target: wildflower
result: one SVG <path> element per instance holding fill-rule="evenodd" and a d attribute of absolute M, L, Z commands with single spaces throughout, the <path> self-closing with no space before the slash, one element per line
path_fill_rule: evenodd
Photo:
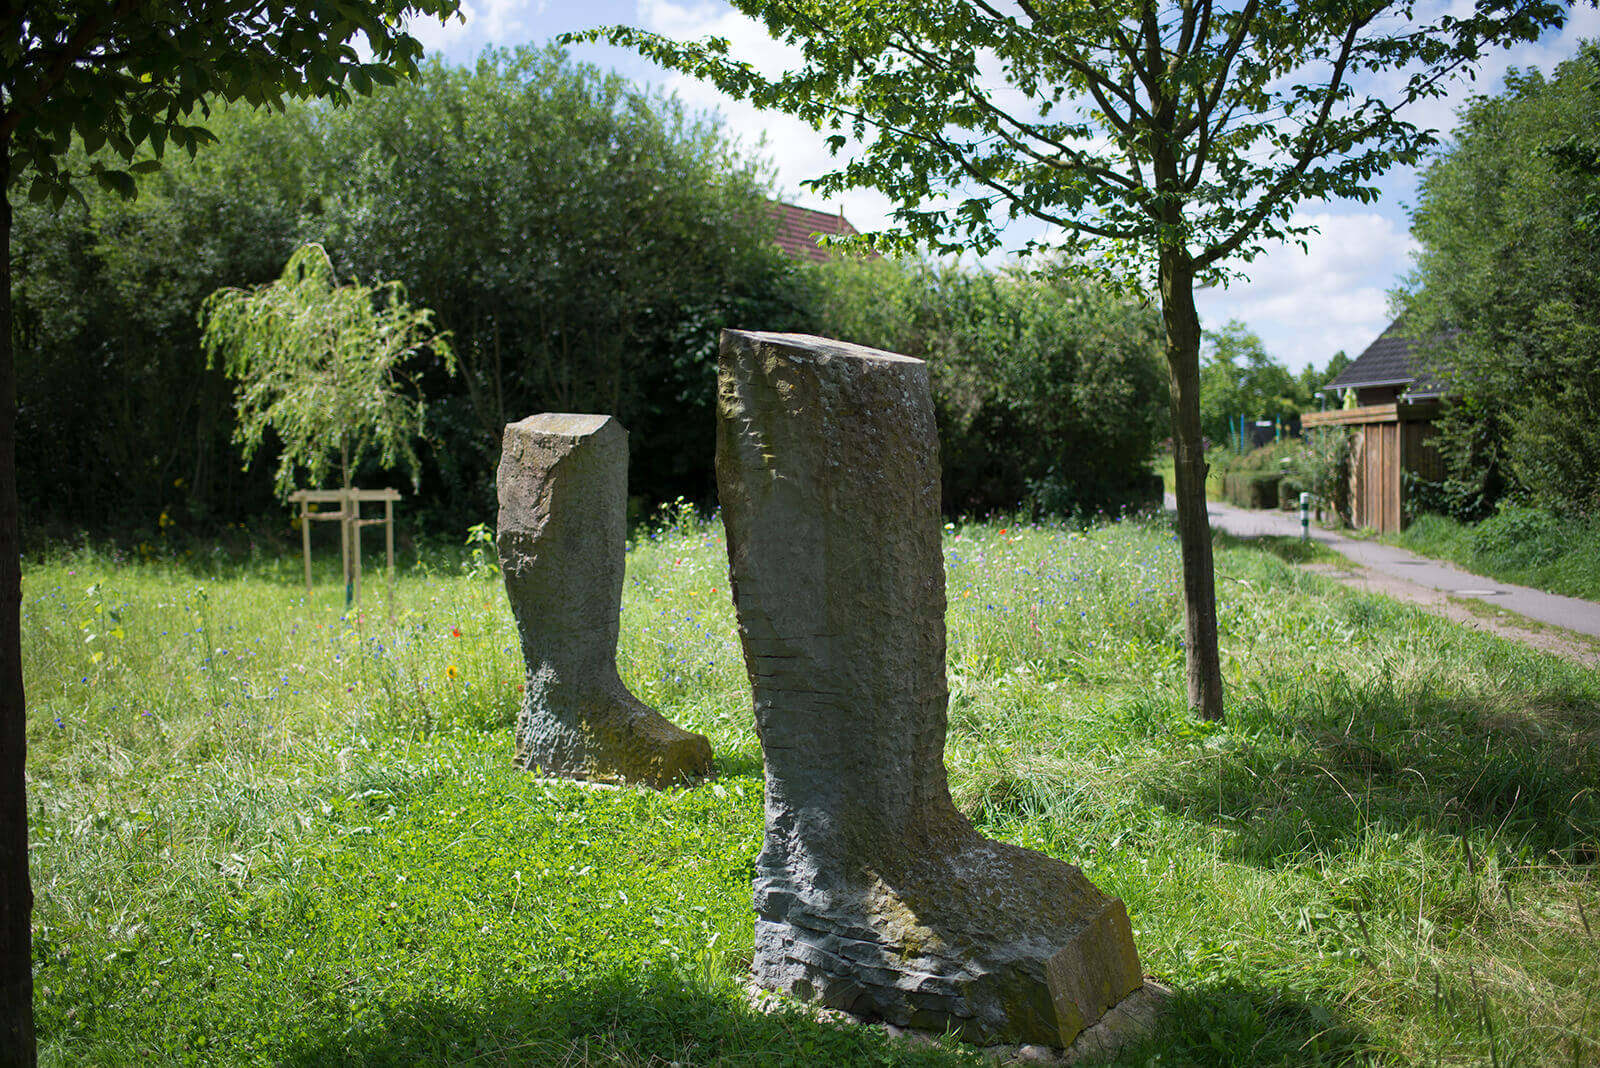
<path fill-rule="evenodd" d="M 446 677 L 451 680 L 454 680 L 458 678 L 460 673 L 456 665 L 452 663 L 448 665 L 445 670 Z"/>
<path fill-rule="evenodd" d="M 461 631 L 459 627 L 452 627 L 451 632 L 451 636 L 457 638 L 461 637 Z"/>

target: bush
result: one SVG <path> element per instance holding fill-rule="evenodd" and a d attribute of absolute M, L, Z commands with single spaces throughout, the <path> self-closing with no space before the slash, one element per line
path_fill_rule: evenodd
<path fill-rule="evenodd" d="M 940 440 L 944 509 L 951 514 L 986 514 L 1023 508 L 1040 515 L 1083 516 L 1159 502 L 1159 484 L 1148 468 L 1156 444 L 1168 431 L 1160 322 L 1154 313 L 1079 282 L 1017 270 L 973 271 L 946 265 L 838 259 L 814 269 L 812 332 L 928 360 Z"/>
<path fill-rule="evenodd" d="M 1493 558 L 1504 567 L 1536 567 L 1555 562 L 1566 550 L 1566 525 L 1555 515 L 1541 509 L 1502 501 L 1495 514 L 1481 522 L 1472 533 L 1472 551 L 1475 557 Z"/>
<path fill-rule="evenodd" d="M 1347 525 L 1351 522 L 1349 467 L 1351 444 L 1351 433 L 1341 428 L 1327 428 L 1309 431 L 1289 458 L 1288 477 L 1297 492 L 1309 492 L 1319 507 L 1327 509 Z"/>
<path fill-rule="evenodd" d="M 1255 509 L 1271 509 L 1279 506 L 1279 486 L 1284 477 L 1281 472 L 1261 471 L 1238 471 L 1228 473 L 1224 478 L 1224 494 L 1228 501 L 1240 507 Z"/>

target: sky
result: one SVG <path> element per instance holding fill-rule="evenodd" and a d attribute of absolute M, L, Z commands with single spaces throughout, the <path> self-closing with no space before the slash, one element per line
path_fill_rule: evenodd
<path fill-rule="evenodd" d="M 1203 328 L 1213 331 L 1236 319 L 1260 336 L 1268 353 L 1296 372 L 1309 365 L 1324 366 L 1336 351 L 1355 357 L 1389 325 L 1389 292 L 1401 284 L 1412 265 L 1409 210 L 1416 200 L 1418 169 L 1394 168 L 1375 182 L 1381 194 L 1376 203 L 1308 202 L 1299 206 L 1297 220 L 1315 225 L 1319 232 L 1305 239 L 1306 246 L 1276 245 L 1242 268 L 1246 279 L 1195 294 Z M 559 33 L 612 24 L 626 24 L 687 40 L 713 35 L 729 38 L 735 55 L 771 75 L 782 70 L 792 53 L 768 38 L 763 28 L 717 0 L 462 0 L 463 21 L 414 23 L 412 31 L 431 53 L 453 63 L 471 63 L 484 48 L 545 43 Z M 784 114 L 757 111 L 698 81 L 657 67 L 631 52 L 604 46 L 572 48 L 574 57 L 679 96 L 694 110 L 717 113 L 741 144 L 768 157 L 775 167 L 779 197 L 810 208 L 843 213 L 861 231 L 887 226 L 892 205 L 876 191 L 858 190 L 826 202 L 800 185 L 834 166 L 821 135 Z M 1577 52 L 1579 40 L 1600 37 L 1600 10 L 1582 2 L 1573 8 L 1566 27 L 1531 44 L 1487 54 L 1470 79 L 1458 79 L 1447 98 L 1420 103 L 1407 114 L 1413 123 L 1448 134 L 1458 110 L 1473 94 L 1499 92 L 1507 68 L 1538 68 L 1546 73 Z M 1017 247 L 1040 231 L 1019 226 L 1014 232 Z M 1435 0 L 1435 5 L 1465 6 L 1468 0 Z M 998 254 L 984 262 L 1004 262 Z"/>

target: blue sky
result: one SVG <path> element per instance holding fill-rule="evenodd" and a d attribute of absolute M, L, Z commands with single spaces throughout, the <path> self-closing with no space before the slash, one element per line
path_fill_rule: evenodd
<path fill-rule="evenodd" d="M 1321 231 L 1307 239 L 1308 248 L 1276 247 L 1243 268 L 1249 280 L 1196 294 L 1203 326 L 1211 330 L 1237 318 L 1261 336 L 1271 354 L 1294 369 L 1325 362 L 1339 349 L 1356 356 L 1389 322 L 1388 295 L 1411 267 L 1408 207 L 1414 200 L 1418 174 L 1411 168 L 1397 168 L 1378 181 L 1382 196 L 1376 204 L 1336 202 L 1303 204 L 1299 214 Z M 729 38 L 737 55 L 772 73 L 783 69 L 784 52 L 761 28 L 717 0 L 463 0 L 464 22 L 416 24 L 412 29 L 432 53 L 459 64 L 471 62 L 484 47 L 543 43 L 559 33 L 614 23 L 625 23 L 686 39 L 715 34 Z M 820 136 L 788 116 L 758 112 L 702 84 L 653 66 L 630 52 L 598 46 L 573 50 L 576 57 L 679 95 L 695 109 L 719 112 L 731 132 L 775 163 L 780 194 L 790 201 L 829 211 L 841 210 L 864 231 L 886 224 L 890 204 L 875 192 L 857 191 L 825 203 L 802 189 L 800 183 L 829 169 L 830 158 Z M 1487 56 L 1471 80 L 1458 81 L 1448 98 L 1420 105 L 1409 117 L 1419 124 L 1448 133 L 1456 111 L 1472 93 L 1498 92 L 1507 67 L 1536 67 L 1547 72 L 1576 52 L 1579 39 L 1600 37 L 1600 10 L 1582 3 L 1574 8 L 1566 28 L 1533 44 Z M 1419 7 L 1468 7 L 1466 0 L 1425 0 Z"/>

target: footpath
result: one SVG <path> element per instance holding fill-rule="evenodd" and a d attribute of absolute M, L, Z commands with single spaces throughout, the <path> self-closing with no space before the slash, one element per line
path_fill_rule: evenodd
<path fill-rule="evenodd" d="M 1545 592 L 1475 575 L 1451 564 L 1422 557 L 1398 548 L 1321 529 L 1312 524 L 1310 538 L 1345 557 L 1350 566 L 1307 564 L 1306 569 L 1327 575 L 1351 587 L 1376 592 L 1426 607 L 1458 622 L 1600 668 L 1600 603 Z M 1239 538 L 1302 536 L 1297 512 L 1247 510 L 1209 500 L 1207 506 L 1211 527 Z M 1171 494 L 1165 498 L 1168 509 L 1176 508 Z"/>

